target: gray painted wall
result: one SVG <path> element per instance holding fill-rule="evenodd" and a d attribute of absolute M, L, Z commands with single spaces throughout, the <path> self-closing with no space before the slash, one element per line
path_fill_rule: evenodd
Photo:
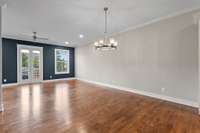
<path fill-rule="evenodd" d="M 119 49 L 116 51 L 97 51 L 94 49 L 92 44 L 76 48 L 76 76 L 82 79 L 94 81 L 136 89 L 181 99 L 197 102 L 198 98 L 198 27 L 194 23 L 193 12 L 167 19 L 150 25 L 120 34 L 114 37 L 119 41 Z M 161 92 L 161 88 L 166 88 L 165 92 Z"/>

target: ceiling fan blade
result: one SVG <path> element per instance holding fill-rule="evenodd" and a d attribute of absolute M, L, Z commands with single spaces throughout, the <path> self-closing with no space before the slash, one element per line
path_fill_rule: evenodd
<path fill-rule="evenodd" d="M 35 30 L 33 33 L 33 40 L 48 40 L 48 38 L 42 37 L 37 36 L 37 32 Z"/>

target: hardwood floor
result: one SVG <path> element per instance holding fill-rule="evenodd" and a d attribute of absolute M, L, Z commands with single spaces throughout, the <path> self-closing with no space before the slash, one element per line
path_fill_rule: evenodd
<path fill-rule="evenodd" d="M 79 81 L 75 80 L 71 81 L 55 82 L 50 83 L 27 85 L 4 88 L 4 96 L 5 112 L 0 113 L 0 133 L 79 133 L 200 133 L 200 117 L 197 112 L 197 109 L 164 101 L 130 93 L 116 90 L 104 87 L 97 86 Z"/>

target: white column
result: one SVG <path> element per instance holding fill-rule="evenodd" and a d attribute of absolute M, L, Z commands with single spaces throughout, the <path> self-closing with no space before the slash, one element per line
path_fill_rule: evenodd
<path fill-rule="evenodd" d="M 2 7 L 0 4 L 0 111 L 3 111 L 4 110 L 3 103 L 3 95 L 2 80 Z"/>
<path fill-rule="evenodd" d="M 199 110 L 199 115 L 200 113 L 200 16 L 197 23 L 198 23 L 198 90 L 199 90 L 198 94 L 198 98 Z"/>
<path fill-rule="evenodd" d="M 195 25 L 198 25 L 198 30 L 197 28 L 198 32 L 198 102 L 197 100 L 199 107 L 198 106 L 199 114 L 200 116 L 200 12 L 197 12 L 199 13 L 195 13 L 194 16 L 193 14 L 194 20 Z"/>

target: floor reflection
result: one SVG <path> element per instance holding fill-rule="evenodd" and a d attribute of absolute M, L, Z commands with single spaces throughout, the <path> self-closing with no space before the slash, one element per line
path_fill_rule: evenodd
<path fill-rule="evenodd" d="M 85 128 L 84 124 L 79 124 L 78 133 L 88 133 L 86 129 Z"/>
<path fill-rule="evenodd" d="M 30 86 L 22 86 L 21 89 L 21 114 L 23 118 L 24 119 L 28 119 L 30 112 Z"/>
<path fill-rule="evenodd" d="M 71 123 L 71 117 L 70 102 L 69 92 L 69 88 L 68 84 L 64 84 L 64 83 L 62 84 L 57 84 L 55 88 L 55 108 L 57 111 L 57 118 L 60 119 L 64 119 L 66 125 L 72 124 Z"/>
<path fill-rule="evenodd" d="M 31 86 L 26 85 L 28 86 L 22 86 L 21 89 L 21 113 L 24 120 L 28 119 L 29 116 L 30 118 L 30 113 L 34 114 L 33 115 L 33 117 L 37 118 L 40 117 L 41 109 L 40 111 L 41 103 L 41 86 L 38 84 Z"/>
<path fill-rule="evenodd" d="M 40 93 L 41 89 L 40 85 L 33 85 L 32 88 L 32 92 L 33 96 L 32 94 L 33 109 L 32 108 L 33 114 L 35 118 L 40 117 L 40 111 L 41 101 L 41 97 Z"/>

